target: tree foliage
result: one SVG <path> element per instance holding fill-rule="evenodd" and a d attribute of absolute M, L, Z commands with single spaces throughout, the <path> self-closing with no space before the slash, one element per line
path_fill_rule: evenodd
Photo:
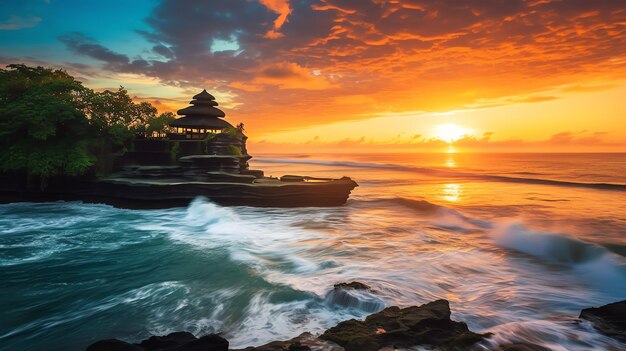
<path fill-rule="evenodd" d="M 156 117 L 152 118 L 147 121 L 147 127 L 146 132 L 149 136 L 154 132 L 162 132 L 166 131 L 169 127 L 169 123 L 175 120 L 176 118 L 175 114 L 171 112 L 165 112 Z"/>
<path fill-rule="evenodd" d="M 82 84 L 63 71 L 47 69 L 40 67 L 33 68 L 22 65 L 9 65 L 7 70 L 0 70 L 0 144 L 2 148 L 0 155 L 0 171 L 25 171 L 31 175 L 46 177 L 58 174 L 78 175 L 83 173 L 95 162 L 87 151 L 87 142 L 89 123 L 82 110 L 81 96 L 88 90 Z"/>
<path fill-rule="evenodd" d="M 44 182 L 48 177 L 56 175 L 81 175 L 91 169 L 102 172 L 107 170 L 115 153 L 122 152 L 138 132 L 153 131 L 162 131 L 174 116 L 170 112 L 157 117 L 157 109 L 147 102 L 135 103 L 122 86 L 116 91 L 107 90 L 99 92 L 87 88 L 65 71 L 39 67 L 31 67 L 21 64 L 12 64 L 0 70 L 0 148 L 0 172 L 25 172 L 29 177 L 37 176 Z"/>

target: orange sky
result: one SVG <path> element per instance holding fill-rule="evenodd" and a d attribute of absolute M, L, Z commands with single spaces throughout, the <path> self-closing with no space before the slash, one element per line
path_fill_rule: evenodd
<path fill-rule="evenodd" d="M 304 2 L 277 0 L 210 2 L 193 9 L 179 8 L 174 1 L 158 0 L 144 21 L 148 28 L 138 31 L 148 43 L 144 50 L 131 53 L 119 41 L 74 34 L 59 37 L 68 52 L 93 60 L 88 64 L 63 63 L 67 69 L 81 77 L 89 87 L 105 88 L 123 85 L 139 100 L 151 101 L 163 110 L 183 108 L 194 94 L 204 87 L 216 96 L 231 123 L 245 122 L 252 152 L 412 152 L 448 150 L 449 141 L 460 151 L 626 151 L 626 9 L 621 1 L 555 0 L 466 1 L 376 0 L 320 0 Z M 441 131 L 446 126 L 455 130 L 453 138 Z"/>

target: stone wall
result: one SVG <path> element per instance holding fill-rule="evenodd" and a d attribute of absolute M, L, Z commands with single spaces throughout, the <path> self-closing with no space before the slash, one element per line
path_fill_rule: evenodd
<path fill-rule="evenodd" d="M 123 157 L 121 164 L 130 165 L 130 164 L 143 165 L 173 165 L 178 164 L 178 160 L 182 157 L 197 155 L 226 155 L 239 157 L 239 163 L 237 168 L 238 172 L 248 170 L 248 165 L 247 161 L 252 157 L 247 154 L 246 144 L 247 136 L 228 133 L 221 133 L 205 140 L 177 140 L 155 139 L 143 139 L 135 140 L 133 150 L 126 153 Z"/>

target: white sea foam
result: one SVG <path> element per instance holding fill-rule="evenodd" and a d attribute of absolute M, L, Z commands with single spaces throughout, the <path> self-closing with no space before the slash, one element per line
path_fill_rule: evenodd
<path fill-rule="evenodd" d="M 572 319 L 554 319 L 552 320 L 536 320 L 520 322 L 513 322 L 500 325 L 489 330 L 493 335 L 480 344 L 477 349 L 495 350 L 501 345 L 522 342 L 532 343 L 543 346 L 554 351 L 570 351 L 615 350 L 613 351 L 623 350 L 626 345 L 622 344 L 614 339 L 597 333 L 589 323 L 583 322 L 581 323 Z"/>
<path fill-rule="evenodd" d="M 572 273 L 581 279 L 586 284 L 599 287 L 605 292 L 615 296 L 623 298 L 624 291 L 626 291 L 626 259 L 611 252 L 599 245 L 583 241 L 561 234 L 529 230 L 519 223 L 505 223 L 496 227 L 493 233 L 495 242 L 498 246 L 527 254 L 549 263 L 558 264 L 570 268 Z"/>
<path fill-rule="evenodd" d="M 258 292 L 251 300 L 246 311 L 246 318 L 233 330 L 226 334 L 233 348 L 240 348 L 248 346 L 258 346 L 274 340 L 284 340 L 295 337 L 305 331 L 313 333 L 319 333 L 341 321 L 354 316 L 340 311 L 333 311 L 318 302 L 311 300 L 298 300 L 287 302 L 271 302 L 272 293 Z"/>
<path fill-rule="evenodd" d="M 289 223 L 278 221 L 270 222 L 264 221 L 264 217 L 240 218 L 235 209 L 222 207 L 210 202 L 204 198 L 195 198 L 187 209 L 183 225 L 174 223 L 158 226 L 158 230 L 167 230 L 173 240 L 180 241 L 203 249 L 219 247 L 224 247 L 228 249 L 233 260 L 245 263 L 255 268 L 260 272 L 268 272 L 268 266 L 277 266 L 288 267 L 290 271 L 301 274 L 314 272 L 320 269 L 318 264 L 297 254 L 298 247 L 290 247 L 290 243 L 296 243 L 314 232 L 288 226 Z M 144 227 L 144 229 L 154 229 L 154 227 Z"/>
<path fill-rule="evenodd" d="M 166 306 L 157 306 L 154 310 L 147 326 L 150 335 L 164 335 L 183 330 L 190 332 L 198 337 L 211 333 L 222 332 L 228 317 L 224 301 L 227 301 L 237 294 L 237 289 L 228 288 L 219 290 L 204 294 L 200 297 L 191 300 L 186 298 L 181 299 L 177 301 L 177 306 L 173 309 Z M 207 311 L 206 306 L 213 306 Z"/>

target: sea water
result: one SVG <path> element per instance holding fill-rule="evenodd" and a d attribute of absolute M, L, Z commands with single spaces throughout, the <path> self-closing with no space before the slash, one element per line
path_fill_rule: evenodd
<path fill-rule="evenodd" d="M 345 206 L 330 208 L 275 208 L 221 207 L 199 196 L 186 207 L 157 210 L 131 210 L 78 202 L 0 204 L 0 350 L 82 350 L 99 339 L 116 338 L 135 343 L 151 335 L 186 330 L 198 335 L 217 332 L 229 339 L 232 347 L 244 347 L 293 337 L 305 331 L 318 333 L 345 319 L 360 318 L 392 305 L 411 306 L 442 298 L 450 301 L 453 319 L 466 321 L 472 331 L 493 333 L 492 337 L 475 348 L 489 351 L 506 342 L 529 341 L 557 350 L 623 350 L 626 346 L 596 332 L 589 323 L 576 320 L 581 309 L 626 299 L 626 154 L 408 154 L 404 155 L 267 155 L 253 159 L 252 167 L 264 169 L 267 175 L 298 174 L 325 177 L 350 176 L 359 183 Z M 371 285 L 372 291 L 342 297 L 332 290 L 332 284 L 356 280 Z"/>

